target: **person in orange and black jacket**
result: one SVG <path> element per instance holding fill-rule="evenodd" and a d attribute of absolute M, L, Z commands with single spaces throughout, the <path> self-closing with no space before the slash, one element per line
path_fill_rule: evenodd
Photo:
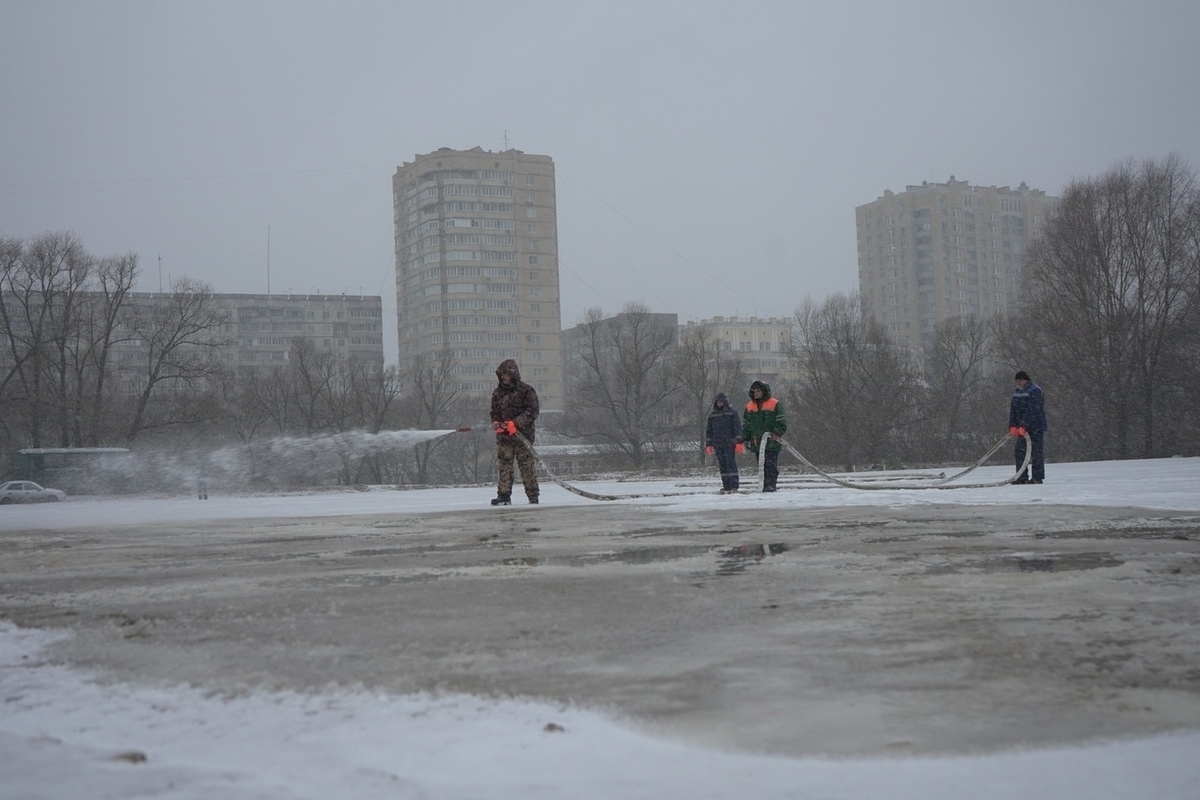
<path fill-rule="evenodd" d="M 769 384 L 756 380 L 751 385 L 749 392 L 750 399 L 744 410 L 742 437 L 758 460 L 761 451 L 763 468 L 763 492 L 775 492 L 778 478 L 778 460 L 782 445 L 779 440 L 788 428 L 783 406 L 776 398 L 772 397 Z"/>
<path fill-rule="evenodd" d="M 539 503 L 539 485 L 533 453 L 517 436 L 518 431 L 531 445 L 535 439 L 535 423 L 540 410 L 537 392 L 531 385 L 522 381 L 516 360 L 509 359 L 502 362 L 496 370 L 498 385 L 491 394 L 490 415 L 496 436 L 496 449 L 498 465 L 498 496 L 491 501 L 491 505 L 511 505 L 511 489 L 514 482 L 513 464 L 514 458 L 520 471 L 525 491 L 530 504 Z"/>
<path fill-rule="evenodd" d="M 727 396 L 723 393 L 717 393 L 706 423 L 705 444 L 706 454 L 715 456 L 722 481 L 722 493 L 736 492 L 739 487 L 739 474 L 735 455 L 744 449 L 741 433 L 741 422 L 736 411 L 729 407 Z"/>

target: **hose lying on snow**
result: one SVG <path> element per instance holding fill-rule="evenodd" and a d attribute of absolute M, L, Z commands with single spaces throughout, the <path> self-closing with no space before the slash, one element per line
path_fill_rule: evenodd
<path fill-rule="evenodd" d="M 1024 474 L 1031 460 L 1032 448 L 1028 433 L 1023 433 L 1026 443 L 1026 453 L 1022 467 L 1005 480 L 990 483 L 952 484 L 954 480 L 966 475 L 982 465 L 1012 438 L 1012 434 L 1005 436 L 976 462 L 962 471 L 933 483 L 913 484 L 858 484 L 831 476 L 816 466 L 785 440 L 779 439 L 784 448 L 805 466 L 832 483 L 846 488 L 863 490 L 992 488 L 1011 484 Z M 613 501 L 623 499 L 684 496 L 698 494 L 698 492 L 660 492 L 614 495 L 591 492 L 573 485 L 556 476 L 525 436 L 519 432 L 515 435 L 530 452 L 539 466 L 551 480 L 566 490 L 586 498 L 601 501 Z M 469 431 L 470 427 L 465 426 L 457 432 Z"/>

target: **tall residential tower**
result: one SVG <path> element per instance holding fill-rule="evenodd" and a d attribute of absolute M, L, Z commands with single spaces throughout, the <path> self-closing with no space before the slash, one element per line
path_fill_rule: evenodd
<path fill-rule="evenodd" d="M 393 180 L 399 355 L 400 368 L 411 367 L 420 356 L 452 356 L 458 387 L 469 394 L 488 394 L 495 387 L 495 368 L 506 358 L 517 358 L 523 379 L 537 388 L 543 410 L 563 409 L 563 388 L 555 177 L 553 160 L 548 156 L 526 154 L 516 148 L 494 153 L 477 147 L 466 151 L 443 148 L 397 167 Z"/>
<path fill-rule="evenodd" d="M 1030 240 L 1037 236 L 1058 199 L 1022 184 L 1016 189 L 972 186 L 951 176 L 947 183 L 912 185 L 899 195 L 887 190 L 881 198 L 856 208 L 860 292 L 867 314 L 882 324 L 896 342 L 916 353 L 929 353 L 932 348 L 936 323 L 958 316 L 973 316 L 980 319 L 1015 309 L 1024 253 Z"/>

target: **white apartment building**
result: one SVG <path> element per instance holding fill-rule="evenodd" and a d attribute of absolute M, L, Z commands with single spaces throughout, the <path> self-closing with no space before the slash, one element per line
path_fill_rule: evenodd
<path fill-rule="evenodd" d="M 931 351 L 936 324 L 956 316 L 972 316 L 979 319 L 1008 312 L 1017 306 L 1023 256 L 1031 240 L 1038 235 L 1058 199 L 1020 183 L 1019 188 L 974 186 L 951 176 L 948 182 L 909 186 L 898 195 L 889 190 L 875 201 L 856 208 L 860 295 L 868 315 L 881 323 L 896 341 L 918 355 Z"/>
<path fill-rule="evenodd" d="M 790 344 L 793 321 L 789 318 L 731 317 L 715 316 L 710 319 L 688 322 L 681 327 L 681 336 L 692 330 L 706 331 L 718 342 L 722 352 L 735 352 L 739 354 L 743 369 L 750 380 L 760 379 L 768 383 L 781 385 L 797 379 L 796 365 L 789 359 L 788 349 Z"/>
<path fill-rule="evenodd" d="M 524 380 L 536 387 L 544 411 L 563 409 L 563 376 L 554 161 L 548 156 L 526 154 L 516 148 L 494 153 L 477 147 L 464 151 L 443 148 L 397 167 L 393 182 L 399 362 L 402 369 L 409 368 L 422 355 L 450 356 L 460 390 L 476 395 L 489 395 L 496 383 L 495 370 L 502 360 L 517 359 Z"/>

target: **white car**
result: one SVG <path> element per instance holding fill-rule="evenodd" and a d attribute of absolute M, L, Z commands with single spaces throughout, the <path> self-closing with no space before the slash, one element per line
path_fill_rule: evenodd
<path fill-rule="evenodd" d="M 29 481 L 10 481 L 0 485 L 0 504 L 44 502 L 58 502 L 65 499 L 65 492 L 57 489 L 45 488 L 36 483 Z"/>

